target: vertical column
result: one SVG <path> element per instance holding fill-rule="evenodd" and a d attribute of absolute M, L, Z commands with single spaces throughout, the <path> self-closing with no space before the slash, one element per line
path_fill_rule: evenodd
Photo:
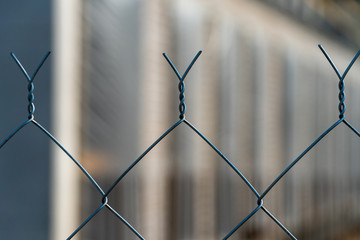
<path fill-rule="evenodd" d="M 252 154 L 253 150 L 252 143 L 252 102 L 248 100 L 252 98 L 251 62 L 250 37 L 240 31 L 238 27 L 226 18 L 222 22 L 221 31 L 221 57 L 219 63 L 222 67 L 219 71 L 221 75 L 219 81 L 218 86 L 220 90 L 220 101 L 218 105 L 220 143 L 218 146 L 228 158 L 245 176 L 252 184 Z M 219 159 L 220 163 L 218 163 L 219 169 L 217 197 L 218 202 L 218 219 L 222 219 L 217 222 L 219 231 L 224 237 L 233 226 L 239 223 L 240 219 L 245 217 L 256 204 L 256 198 L 249 188 L 244 182 L 229 166 Z M 249 224 L 233 234 L 239 238 L 244 238 Z"/>
<path fill-rule="evenodd" d="M 314 56 L 304 56 L 301 51 L 292 51 L 296 54 L 294 57 L 295 62 L 293 75 L 294 83 L 293 89 L 294 107 L 292 126 L 290 131 L 292 131 L 289 159 L 286 159 L 287 164 L 295 160 L 309 145 L 313 141 L 318 137 L 315 130 L 317 109 L 316 108 L 316 86 L 317 82 L 316 67 L 313 62 Z M 289 205 L 289 223 L 288 227 L 294 229 L 293 234 L 305 234 L 297 236 L 301 238 L 310 233 L 303 230 L 305 224 L 310 224 L 314 225 L 314 222 L 308 220 L 303 223 L 302 219 L 309 219 L 311 213 L 317 209 L 314 204 L 313 195 L 314 190 L 317 186 L 315 182 L 316 172 L 314 171 L 316 162 L 314 158 L 316 147 L 303 158 L 287 173 L 288 177 L 283 180 L 288 187 L 286 194 L 291 198 L 284 198 Z M 294 44 L 291 49 L 298 49 Z M 290 140 L 285 141 L 289 142 Z"/>
<path fill-rule="evenodd" d="M 333 187 L 331 183 L 333 178 L 334 154 L 333 146 L 334 142 L 334 136 L 330 137 L 330 136 L 322 140 L 323 146 L 319 144 L 314 150 L 315 154 L 315 166 L 314 168 L 316 173 L 314 179 L 315 179 L 314 183 L 315 187 L 314 192 L 317 195 L 315 201 L 316 201 L 315 216 L 316 219 L 314 224 L 305 222 L 302 227 L 308 235 L 314 234 L 318 234 L 318 236 L 325 237 L 327 233 L 331 233 L 327 236 L 331 235 L 334 229 L 332 228 L 325 228 L 328 219 L 331 219 L 333 213 L 332 209 L 334 197 L 332 197 Z M 336 77 L 332 78 L 329 74 L 329 68 L 325 69 L 322 63 L 320 62 L 315 65 L 317 68 L 312 70 L 317 74 L 315 90 L 316 94 L 314 101 L 315 109 L 313 123 L 315 127 L 315 138 L 329 127 L 332 122 L 331 118 L 335 120 L 337 116 L 331 114 L 332 109 L 337 108 L 335 103 L 332 107 L 329 103 L 331 100 L 331 81 Z M 306 204 L 302 204 L 302 209 L 307 208 Z M 336 80 L 332 82 L 336 85 Z M 328 208 L 330 210 L 323 211 Z"/>
<path fill-rule="evenodd" d="M 290 46 L 285 49 L 284 63 L 285 69 L 284 94 L 284 103 L 283 101 L 284 112 L 284 166 L 287 166 L 292 163 L 298 153 L 295 151 L 296 145 L 296 140 L 295 139 L 298 133 L 295 128 L 296 124 L 297 114 L 296 108 L 299 107 L 299 100 L 301 99 L 299 96 L 302 91 L 301 84 L 299 87 L 299 78 L 302 80 L 299 76 L 300 70 L 298 58 L 298 53 L 293 51 Z M 297 206 L 293 203 L 297 202 L 295 186 L 296 182 L 294 173 L 284 180 L 284 219 L 283 223 L 288 223 L 286 227 L 294 229 L 294 222 L 297 215 Z"/>
<path fill-rule="evenodd" d="M 359 157 L 360 155 L 359 140 L 358 136 L 351 132 L 350 153 L 350 167 L 349 171 L 350 179 L 350 183 L 352 214 L 352 222 L 359 222 L 360 210 L 358 203 L 359 201 L 359 193 L 358 184 L 360 177 L 360 170 L 359 172 L 360 166 Z M 357 103 L 360 101 L 360 85 L 357 78 L 354 78 L 352 82 L 352 87 L 349 86 L 350 93 L 348 98 L 351 103 L 350 107 L 352 106 L 351 110 L 349 109 L 352 113 L 353 117 L 349 119 L 350 123 L 352 124 L 360 118 L 360 113 L 359 108 Z M 358 72 L 352 76 L 358 76 Z M 358 129 L 358 123 L 354 126 Z"/>
<path fill-rule="evenodd" d="M 239 62 L 233 67 L 237 67 L 238 78 L 236 79 L 238 83 L 238 87 L 236 95 L 237 100 L 237 104 L 236 108 L 238 112 L 237 121 L 237 129 L 238 141 L 236 145 L 237 153 L 232 161 L 251 183 L 254 184 L 255 177 L 254 174 L 255 168 L 254 163 L 255 139 L 254 135 L 255 131 L 256 123 L 254 96 L 255 83 L 254 76 L 256 68 L 255 64 L 253 46 L 253 35 L 240 30 L 239 37 L 237 41 L 238 45 L 238 49 L 237 53 Z M 246 216 L 255 207 L 257 199 L 253 192 L 248 187 L 243 180 L 238 179 L 240 185 L 235 191 L 238 199 L 233 207 L 239 209 L 236 216 L 234 216 L 234 222 L 237 223 Z M 247 234 L 252 231 L 255 221 L 251 221 L 243 226 L 244 230 L 237 231 L 242 235 L 238 238 L 245 238 Z M 236 111 L 235 109 L 231 109 L 231 111 Z"/>
<path fill-rule="evenodd" d="M 221 49 L 219 63 L 220 67 L 219 72 L 219 83 L 217 84 L 219 88 L 219 101 L 218 105 L 219 113 L 219 131 L 220 135 L 219 148 L 236 166 L 239 159 L 239 155 L 237 149 L 241 147 L 238 146 L 238 116 L 240 109 L 237 107 L 239 91 L 238 80 L 243 80 L 237 77 L 238 70 L 241 66 L 238 60 L 239 56 L 238 39 L 235 33 L 235 26 L 225 19 L 221 23 L 221 30 L 220 34 L 221 42 Z M 217 222 L 218 228 L 222 234 L 226 234 L 229 229 L 233 226 L 235 221 L 240 217 L 238 204 L 233 203 L 237 202 L 234 198 L 240 190 L 239 186 L 235 186 L 238 177 L 227 164 L 223 164 L 223 160 L 219 159 L 222 163 L 218 163 L 219 169 L 217 196 L 219 209 L 218 215 L 221 221 Z M 236 217 L 234 220 L 234 214 Z"/>
<path fill-rule="evenodd" d="M 139 99 L 140 105 L 140 151 L 144 150 L 172 124 L 169 112 L 170 106 L 170 98 L 178 96 L 170 96 L 170 92 L 171 86 L 177 87 L 178 82 L 174 74 L 170 80 L 167 74 L 170 68 L 161 54 L 163 52 L 170 53 L 167 47 L 168 39 L 168 33 L 167 0 L 143 1 L 142 38 L 142 60 L 141 64 L 143 70 L 139 85 L 140 89 Z M 141 198 L 142 202 L 141 216 L 143 236 L 147 239 L 152 239 L 163 240 L 172 238 L 167 235 L 167 230 L 169 226 L 168 211 L 169 200 L 168 196 L 169 184 L 168 177 L 169 169 L 169 163 L 172 159 L 169 153 L 169 143 L 166 137 L 144 160 L 141 166 L 142 186 L 143 190 Z M 174 116 L 179 115 L 175 108 Z"/>
<path fill-rule="evenodd" d="M 262 186 L 257 189 L 263 190 L 268 187 L 271 182 L 275 179 L 282 170 L 283 166 L 283 151 L 282 147 L 283 143 L 282 134 L 282 120 L 283 115 L 282 106 L 283 81 L 282 75 L 283 71 L 280 55 L 280 50 L 269 42 L 267 43 L 262 40 L 258 39 L 256 47 L 255 67 L 258 75 L 255 77 L 256 85 L 255 89 L 256 93 L 255 98 L 259 98 L 255 102 L 255 161 L 255 176 L 256 186 Z M 280 188 L 283 184 L 283 181 L 279 181 L 276 185 L 267 195 L 264 199 L 265 205 L 275 216 L 281 216 L 280 213 L 283 210 L 282 205 Z M 275 233 L 273 225 L 265 224 L 268 223 L 267 218 L 263 218 L 263 220 L 258 222 L 262 232 L 268 236 L 274 236 Z"/>
<path fill-rule="evenodd" d="M 178 175 L 177 182 L 178 202 L 177 226 L 180 239 L 210 239 L 203 236 L 205 225 L 213 220 L 211 216 L 213 208 L 211 204 L 212 198 L 208 193 L 210 182 L 206 183 L 203 172 L 204 168 L 203 158 L 207 159 L 203 154 L 207 154 L 208 146 L 202 147 L 206 145 L 195 133 L 184 128 L 179 130 L 176 149 L 178 153 L 179 159 L 176 172 Z M 208 49 L 203 48 L 203 10 L 200 5 L 193 1 L 176 1 L 174 8 L 174 14 L 176 18 L 175 32 L 176 40 L 176 57 L 181 73 L 185 70 L 191 59 L 198 50 L 205 50 L 193 67 L 186 80 L 186 118 L 200 130 L 209 129 L 203 125 L 202 116 L 205 110 L 201 98 L 207 93 L 204 86 L 211 84 L 203 73 L 204 62 L 208 55 Z M 211 160 L 207 162 L 211 168 Z M 213 121 L 210 116 L 208 122 Z M 208 137 L 208 132 L 203 133 Z M 210 230 L 207 235 L 212 235 Z"/>
<path fill-rule="evenodd" d="M 284 161 L 284 138 L 283 131 L 284 127 L 283 123 L 284 117 L 283 99 L 284 93 L 284 81 L 283 48 L 276 45 L 272 45 L 269 51 L 268 65 L 267 74 L 269 83 L 268 87 L 267 104 L 266 133 L 266 141 L 267 143 L 265 147 L 266 151 L 263 161 L 264 179 L 264 183 L 268 186 L 283 170 L 285 166 Z M 275 215 L 280 219 L 283 220 L 281 217 L 284 210 L 284 184 L 285 180 L 278 182 L 275 188 L 272 189 L 266 201 L 266 205 L 271 211 Z M 268 230 L 267 236 L 271 236 L 274 238 L 280 238 L 279 228 L 272 223 L 267 226 L 271 229 Z"/>
<path fill-rule="evenodd" d="M 199 78 L 193 78 L 192 81 L 198 81 L 199 87 L 198 91 L 193 93 L 198 97 L 193 107 L 197 107 L 193 113 L 192 117 L 198 124 L 199 128 L 203 133 L 213 144 L 218 145 L 218 141 L 214 140 L 218 132 L 218 106 L 219 92 L 218 94 L 219 50 L 218 37 L 220 34 L 217 29 L 217 20 L 208 20 L 213 22 L 205 22 L 200 25 L 200 30 L 203 34 L 197 37 L 204 41 L 200 42 L 206 46 L 205 41 L 211 39 L 213 46 L 204 48 L 205 53 L 199 64 L 201 74 Z M 194 152 L 194 172 L 193 206 L 194 216 L 194 239 L 206 239 L 210 240 L 215 239 L 216 221 L 216 194 L 215 190 L 216 184 L 216 171 L 217 161 L 222 161 L 213 150 L 199 138 L 196 138 L 192 151 Z M 201 17 L 198 21 L 202 21 Z"/>
<path fill-rule="evenodd" d="M 53 124 L 54 134 L 73 156 L 79 156 L 80 142 L 80 109 L 81 59 L 82 53 L 81 41 L 82 25 L 81 0 L 58 0 L 54 2 L 54 24 L 55 28 L 54 33 L 54 80 L 53 91 L 54 97 L 53 114 L 54 120 Z M 76 228 L 79 223 L 79 193 L 80 189 L 79 172 L 77 168 L 71 160 L 53 144 L 52 181 L 52 220 L 51 240 L 63 240 Z"/>
<path fill-rule="evenodd" d="M 261 171 L 263 158 L 262 149 L 264 149 L 265 143 L 263 133 L 264 133 L 265 115 L 265 94 L 267 87 L 267 81 L 264 80 L 265 76 L 266 64 L 267 57 L 266 46 L 266 41 L 260 36 L 256 36 L 254 43 L 254 52 L 253 65 L 252 69 L 254 76 L 254 92 L 252 101 L 254 102 L 254 163 L 254 185 L 261 190 L 266 188 L 265 184 L 262 184 L 263 180 L 262 171 Z"/>

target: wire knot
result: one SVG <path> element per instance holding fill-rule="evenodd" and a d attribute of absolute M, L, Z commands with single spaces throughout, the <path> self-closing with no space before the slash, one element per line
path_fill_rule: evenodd
<path fill-rule="evenodd" d="M 101 201 L 103 205 L 104 204 L 107 204 L 108 202 L 108 197 L 104 195 Z"/>
<path fill-rule="evenodd" d="M 181 119 L 183 119 L 185 114 L 186 109 L 185 100 L 185 93 L 184 95 L 185 88 L 185 84 L 183 80 L 180 80 L 178 86 L 179 92 L 180 90 L 179 99 L 180 100 L 179 109 L 180 114 L 179 117 Z"/>
<path fill-rule="evenodd" d="M 346 108 L 344 101 L 345 101 L 345 94 L 344 90 L 345 88 L 345 84 L 343 80 L 344 79 L 341 79 L 338 86 L 340 91 L 338 95 L 339 102 L 340 100 L 338 107 L 339 113 L 340 111 L 339 117 L 341 120 L 344 116 L 344 115 Z"/>
<path fill-rule="evenodd" d="M 33 93 L 34 89 L 34 85 L 32 81 L 29 81 L 28 88 L 28 110 L 29 116 L 28 114 L 28 119 L 32 119 L 34 116 L 35 106 L 33 102 L 34 102 L 34 95 Z"/>

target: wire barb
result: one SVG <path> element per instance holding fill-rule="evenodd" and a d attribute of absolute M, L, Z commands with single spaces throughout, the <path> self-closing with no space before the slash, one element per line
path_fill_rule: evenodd
<path fill-rule="evenodd" d="M 339 79 L 339 85 L 338 83 L 339 91 L 338 98 L 340 102 L 339 103 L 338 108 L 340 115 L 339 113 L 339 118 L 344 120 L 344 116 L 346 108 L 344 101 L 345 101 L 345 91 L 344 93 L 345 85 L 344 80 L 347 74 L 359 56 L 360 54 L 360 50 L 359 50 L 350 63 L 342 75 L 340 73 L 334 63 L 320 43 L 318 46 L 334 70 L 337 75 Z"/>
<path fill-rule="evenodd" d="M 27 78 L 28 82 L 28 108 L 28 119 L 34 119 L 34 113 L 35 109 L 34 100 L 34 86 L 33 82 L 37 74 L 44 63 L 51 53 L 50 51 L 46 53 L 46 54 L 36 69 L 32 76 L 33 77 L 30 77 L 26 70 L 13 52 L 10 53 L 11 56 L 14 60 L 23 73 L 26 78 Z"/>
<path fill-rule="evenodd" d="M 179 96 L 180 103 L 179 106 L 179 111 L 180 113 L 179 118 L 184 120 L 185 116 L 186 107 L 185 102 L 185 95 L 184 93 L 185 89 L 185 85 L 184 81 L 188 73 L 200 55 L 201 55 L 202 51 L 200 50 L 193 59 L 192 61 L 187 68 L 184 74 L 181 76 L 175 66 L 166 54 L 167 53 L 163 53 L 163 55 L 174 71 L 177 76 L 179 80 L 178 89 L 180 93 Z"/>

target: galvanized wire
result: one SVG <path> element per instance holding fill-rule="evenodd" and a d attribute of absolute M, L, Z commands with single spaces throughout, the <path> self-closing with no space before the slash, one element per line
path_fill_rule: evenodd
<path fill-rule="evenodd" d="M 102 210 L 106 207 L 111 212 L 118 218 L 140 239 L 145 239 L 131 224 L 109 205 L 108 200 L 108 196 L 122 179 L 160 142 L 170 133 L 176 128 L 183 123 L 187 126 L 212 148 L 243 181 L 257 198 L 256 208 L 249 213 L 240 223 L 230 230 L 228 234 L 222 239 L 227 239 L 232 235 L 261 209 L 271 219 L 292 239 L 297 239 L 264 205 L 264 198 L 279 181 L 314 147 L 329 133 L 340 124 L 343 123 L 353 131 L 356 135 L 360 137 L 359 131 L 352 126 L 349 122 L 345 120 L 345 86 L 344 79 L 352 66 L 360 55 L 360 49 L 341 76 L 334 63 L 321 45 L 318 45 L 321 50 L 339 78 L 339 92 L 338 96 L 339 100 L 339 120 L 337 121 L 326 130 L 313 142 L 284 170 L 280 174 L 264 191 L 260 194 L 240 170 L 237 169 L 234 164 L 189 121 L 185 117 L 186 106 L 185 103 L 185 85 L 184 81 L 190 70 L 199 57 L 202 52 L 198 52 L 189 65 L 183 75 L 180 74 L 168 56 L 164 52 L 163 55 L 174 71 L 179 80 L 178 88 L 179 92 L 179 116 L 180 120 L 175 123 L 148 147 L 112 184 L 107 191 L 104 191 L 94 179 L 86 170 L 62 145 L 57 139 L 39 123 L 35 120 L 34 113 L 35 109 L 34 98 L 34 80 L 37 74 L 51 53 L 47 53 L 31 77 L 30 77 L 25 69 L 14 53 L 10 54 L 23 73 L 28 81 L 28 119 L 17 128 L 6 138 L 0 144 L 0 149 L 25 126 L 31 123 L 38 127 L 44 133 L 78 166 L 83 173 L 102 195 L 101 203 L 97 209 L 92 212 L 88 218 L 81 223 L 67 239 L 71 239 L 94 217 Z"/>

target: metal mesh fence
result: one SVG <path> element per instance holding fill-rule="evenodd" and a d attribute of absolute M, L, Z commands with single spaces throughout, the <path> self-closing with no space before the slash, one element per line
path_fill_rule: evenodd
<path fill-rule="evenodd" d="M 34 79 L 50 54 L 50 52 L 47 53 L 31 77 L 30 76 L 15 55 L 11 53 L 12 57 L 21 70 L 28 82 L 28 119 L 17 128 L 6 138 L 0 143 L 0 149 L 23 128 L 27 125 L 32 124 L 36 126 L 52 140 L 80 169 L 101 195 L 100 201 L 101 203 L 92 213 L 88 218 L 81 223 L 67 239 L 72 239 L 88 223 L 101 211 L 106 208 L 128 227 L 139 239 L 146 239 L 136 229 L 109 204 L 109 195 L 114 189 L 124 178 L 157 144 L 165 139 L 165 137 L 180 125 L 185 125 L 189 128 L 213 149 L 220 157 L 242 180 L 252 192 L 257 199 L 257 206 L 239 223 L 234 227 L 229 226 L 229 232 L 222 239 L 228 239 L 251 218 L 260 210 L 262 211 L 271 219 L 292 239 L 297 239 L 291 232 L 291 230 L 286 228 L 265 206 L 264 198 L 283 177 L 312 149 L 327 135 L 342 123 L 347 127 L 355 134 L 360 137 L 360 132 L 351 125 L 345 118 L 345 81 L 346 76 L 360 54 L 359 50 L 346 69 L 343 74 L 340 73 L 334 63 L 321 45 L 318 46 L 328 61 L 335 72 L 339 80 L 338 86 L 339 90 L 338 98 L 339 102 L 338 108 L 339 112 L 339 119 L 327 129 L 314 141 L 294 160 L 281 172 L 263 192 L 259 192 L 250 182 L 240 170 L 211 142 L 189 121 L 185 117 L 186 108 L 185 101 L 185 79 L 202 52 L 199 51 L 188 66 L 184 73 L 180 74 L 168 56 L 164 53 L 163 55 L 175 73 L 179 81 L 178 85 L 179 95 L 179 120 L 168 129 L 145 150 L 112 184 L 107 190 L 104 190 L 87 171 L 62 145 L 51 133 L 35 120 L 34 114 L 35 110 L 34 99 Z"/>

